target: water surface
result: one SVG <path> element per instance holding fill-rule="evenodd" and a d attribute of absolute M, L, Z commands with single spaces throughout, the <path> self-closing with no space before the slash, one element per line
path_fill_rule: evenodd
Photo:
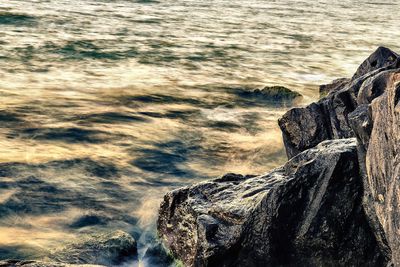
<path fill-rule="evenodd" d="M 0 205 L 0 258 L 38 258 L 46 255 L 49 249 L 86 233 L 117 229 L 128 231 L 139 241 L 140 259 L 154 239 L 157 209 L 163 194 L 169 190 L 230 172 L 249 174 L 263 173 L 283 163 L 285 159 L 281 138 L 276 121 L 289 107 L 255 99 L 244 99 L 236 92 L 271 85 L 284 85 L 302 94 L 304 104 L 318 98 L 318 85 L 340 77 L 350 77 L 362 60 L 381 44 L 400 52 L 399 5 L 396 1 L 271 1 L 251 0 L 245 1 L 135 0 L 7 0 L 0 3 Z"/>

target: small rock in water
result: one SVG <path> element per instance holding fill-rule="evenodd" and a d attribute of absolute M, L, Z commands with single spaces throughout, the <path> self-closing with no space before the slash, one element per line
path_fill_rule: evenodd
<path fill-rule="evenodd" d="M 160 243 L 156 243 L 148 248 L 143 258 L 149 266 L 154 267 L 165 267 L 169 266 L 173 263 L 174 259 L 172 255 L 168 253 L 168 252 L 164 246 Z"/>
<path fill-rule="evenodd" d="M 267 86 L 261 89 L 253 89 L 255 90 L 243 89 L 237 90 L 237 95 L 241 97 L 270 102 L 274 104 L 285 104 L 285 103 L 289 104 L 302 96 L 302 95 L 285 87 L 281 86 Z"/>
<path fill-rule="evenodd" d="M 54 250 L 49 257 L 49 259 L 57 262 L 77 264 L 97 264 L 109 266 L 110 265 L 120 264 L 137 258 L 137 246 L 136 242 L 132 236 L 122 231 L 113 231 L 115 232 L 87 235 L 83 236 L 78 242 L 70 243 L 60 248 Z"/>

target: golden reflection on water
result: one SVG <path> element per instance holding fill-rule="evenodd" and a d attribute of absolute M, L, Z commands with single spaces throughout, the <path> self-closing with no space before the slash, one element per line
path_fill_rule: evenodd
<path fill-rule="evenodd" d="M 174 1 L 97 1 L 40 0 L 30 1 L 10 0 L 0 2 L 0 26 L 2 30 L 0 45 L 0 186 L 0 248 L 13 255 L 24 258 L 40 258 L 61 243 L 79 238 L 80 234 L 117 229 L 128 231 L 138 239 L 140 258 L 156 234 L 154 229 L 158 206 L 163 194 L 169 190 L 232 172 L 246 174 L 259 174 L 281 165 L 285 160 L 281 135 L 276 121 L 290 106 L 244 100 L 233 93 L 239 88 L 250 90 L 268 85 L 283 85 L 301 93 L 304 99 L 294 105 L 303 105 L 318 98 L 317 86 L 336 78 L 350 76 L 362 60 L 380 44 L 400 50 L 397 40 L 398 4 L 388 0 L 381 3 L 345 1 Z M 86 215 L 97 215 L 101 223 L 74 227 Z"/>

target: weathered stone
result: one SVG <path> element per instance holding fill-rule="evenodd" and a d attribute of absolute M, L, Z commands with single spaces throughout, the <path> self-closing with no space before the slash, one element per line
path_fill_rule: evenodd
<path fill-rule="evenodd" d="M 289 104 L 302 97 L 302 95 L 295 91 L 293 91 L 283 86 L 267 86 L 261 89 L 255 89 L 237 88 L 230 90 L 239 96 L 244 98 L 248 98 L 256 100 L 263 100 L 271 103 L 272 104 Z"/>
<path fill-rule="evenodd" d="M 84 235 L 77 241 L 73 243 L 69 243 L 64 246 L 55 249 L 48 258 L 53 261 L 57 262 L 75 264 L 97 264 L 109 266 L 122 263 L 126 261 L 133 260 L 137 257 L 137 247 L 136 242 L 131 235 L 122 231 L 115 231 L 113 232 L 88 235 Z"/>
<path fill-rule="evenodd" d="M 161 205 L 158 222 L 158 229 L 160 236 L 172 253 L 188 266 L 378 266 L 384 266 L 388 260 L 377 244 L 376 239 L 371 230 L 361 204 L 363 191 L 361 178 L 359 175 L 355 139 L 344 139 L 325 142 L 294 157 L 285 165 L 265 175 L 257 176 L 245 176 L 229 174 L 218 179 L 172 191 L 166 195 Z"/>
<path fill-rule="evenodd" d="M 301 152 L 314 146 L 325 140 L 353 137 L 353 133 L 347 122 L 347 115 L 354 110 L 354 100 L 349 90 L 341 90 L 332 94 L 316 103 L 313 103 L 303 108 L 295 108 L 288 111 L 278 122 L 282 132 L 287 155 L 289 159 Z"/>
<path fill-rule="evenodd" d="M 157 267 L 161 267 L 170 266 L 174 261 L 174 259 L 172 255 L 166 250 L 162 244 L 157 242 L 158 243 L 153 244 L 148 248 L 147 249 L 141 261 L 146 263 L 146 266 Z"/>
<path fill-rule="evenodd" d="M 321 140 L 326 140 L 332 138 L 328 130 L 329 128 L 323 111 L 320 105 L 313 103 L 304 108 L 294 108 L 288 111 L 279 121 L 279 125 L 282 131 L 283 139 L 285 145 L 288 158 L 291 158 L 301 152 L 306 148 L 310 148 L 315 146 L 321 142 Z"/>
<path fill-rule="evenodd" d="M 353 77 L 353 79 L 359 78 L 360 77 L 368 73 L 381 68 L 386 67 L 390 65 L 400 56 L 396 54 L 396 53 L 385 47 L 379 47 L 376 51 L 369 56 L 359 67 Z"/>
<path fill-rule="evenodd" d="M 289 110 L 279 121 L 279 125 L 282 131 L 283 137 L 288 158 L 290 158 L 305 150 L 310 148 L 325 140 L 354 137 L 354 134 L 348 122 L 348 115 L 356 109 L 358 105 L 357 99 L 362 104 L 382 93 L 380 92 L 371 90 L 373 84 L 382 83 L 386 82 L 386 76 L 392 71 L 400 66 L 400 58 L 393 52 L 386 48 L 378 48 L 360 67 L 357 72 L 349 82 L 342 84 L 328 95 L 317 102 L 302 108 L 296 108 L 295 111 Z M 319 125 L 315 126 L 316 122 Z M 309 126 L 311 121 L 311 127 Z"/>
<path fill-rule="evenodd" d="M 368 215 L 377 235 L 380 240 L 380 245 L 387 248 L 392 254 L 392 261 L 395 266 L 400 266 L 400 155 L 400 69 L 383 73 L 364 87 L 366 92 L 360 91 L 358 99 L 365 107 L 361 106 L 350 115 L 352 126 L 359 140 L 359 151 L 360 157 L 363 161 L 362 168 L 364 176 L 365 198 L 364 197 L 365 206 Z M 367 130 L 361 125 L 368 125 Z"/>
<path fill-rule="evenodd" d="M 350 82 L 351 80 L 347 78 L 340 78 L 333 81 L 329 84 L 320 85 L 319 89 L 320 97 L 325 96 L 331 93 L 333 93 L 344 88 L 344 86 Z"/>

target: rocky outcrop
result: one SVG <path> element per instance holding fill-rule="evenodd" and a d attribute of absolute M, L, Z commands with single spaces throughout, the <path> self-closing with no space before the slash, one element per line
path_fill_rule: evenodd
<path fill-rule="evenodd" d="M 74 264 L 96 264 L 108 266 L 122 263 L 130 260 L 134 260 L 137 256 L 137 247 L 136 242 L 129 234 L 122 231 L 115 231 L 106 233 L 87 235 L 82 235 L 79 240 L 61 247 L 54 250 L 48 258 L 52 261 L 56 262 Z"/>
<path fill-rule="evenodd" d="M 389 71 L 380 74 L 370 81 L 365 83 L 363 91 L 360 91 L 358 99 L 360 106 L 351 114 L 349 119 L 359 141 L 359 150 L 360 156 L 363 160 L 363 169 L 365 189 L 365 204 L 372 223 L 381 242 L 381 246 L 388 246 L 388 250 L 391 250 L 392 260 L 395 266 L 400 266 L 400 152 L 400 69 Z"/>
<path fill-rule="evenodd" d="M 289 162 L 268 174 L 259 176 L 226 175 L 218 179 L 172 191 L 166 195 L 160 209 L 158 228 L 160 236 L 173 255 L 189 266 L 400 266 L 400 80 L 400 57 L 387 48 L 380 47 L 360 66 L 352 78 L 338 80 L 320 88 L 327 96 L 303 108 L 295 108 L 288 111 L 279 121 Z M 357 153 L 354 139 L 354 135 L 357 140 Z"/>
<path fill-rule="evenodd" d="M 285 165 L 265 175 L 257 176 L 245 176 L 229 174 L 217 179 L 173 191 L 166 195 L 160 209 L 158 224 L 158 230 L 163 240 L 174 255 L 180 259 L 188 266 L 340 266 L 382 266 L 387 260 L 378 248 L 375 237 L 372 233 L 361 205 L 362 195 L 362 181 L 359 175 L 355 139 L 345 139 L 337 141 L 328 141 L 302 153 L 292 159 Z"/>
<path fill-rule="evenodd" d="M 375 79 L 376 76 L 390 70 L 396 69 L 400 67 L 400 60 L 397 54 L 386 48 L 380 47 L 366 60 L 363 62 L 351 80 L 347 82 L 342 82 L 334 81 L 330 87 L 331 93 L 317 102 L 302 108 L 296 108 L 288 111 L 279 121 L 279 125 L 282 131 L 285 146 L 288 158 L 290 158 L 305 150 L 315 146 L 324 140 L 346 138 L 355 136 L 348 122 L 348 115 L 358 107 L 357 100 L 360 89 L 365 83 Z"/>

